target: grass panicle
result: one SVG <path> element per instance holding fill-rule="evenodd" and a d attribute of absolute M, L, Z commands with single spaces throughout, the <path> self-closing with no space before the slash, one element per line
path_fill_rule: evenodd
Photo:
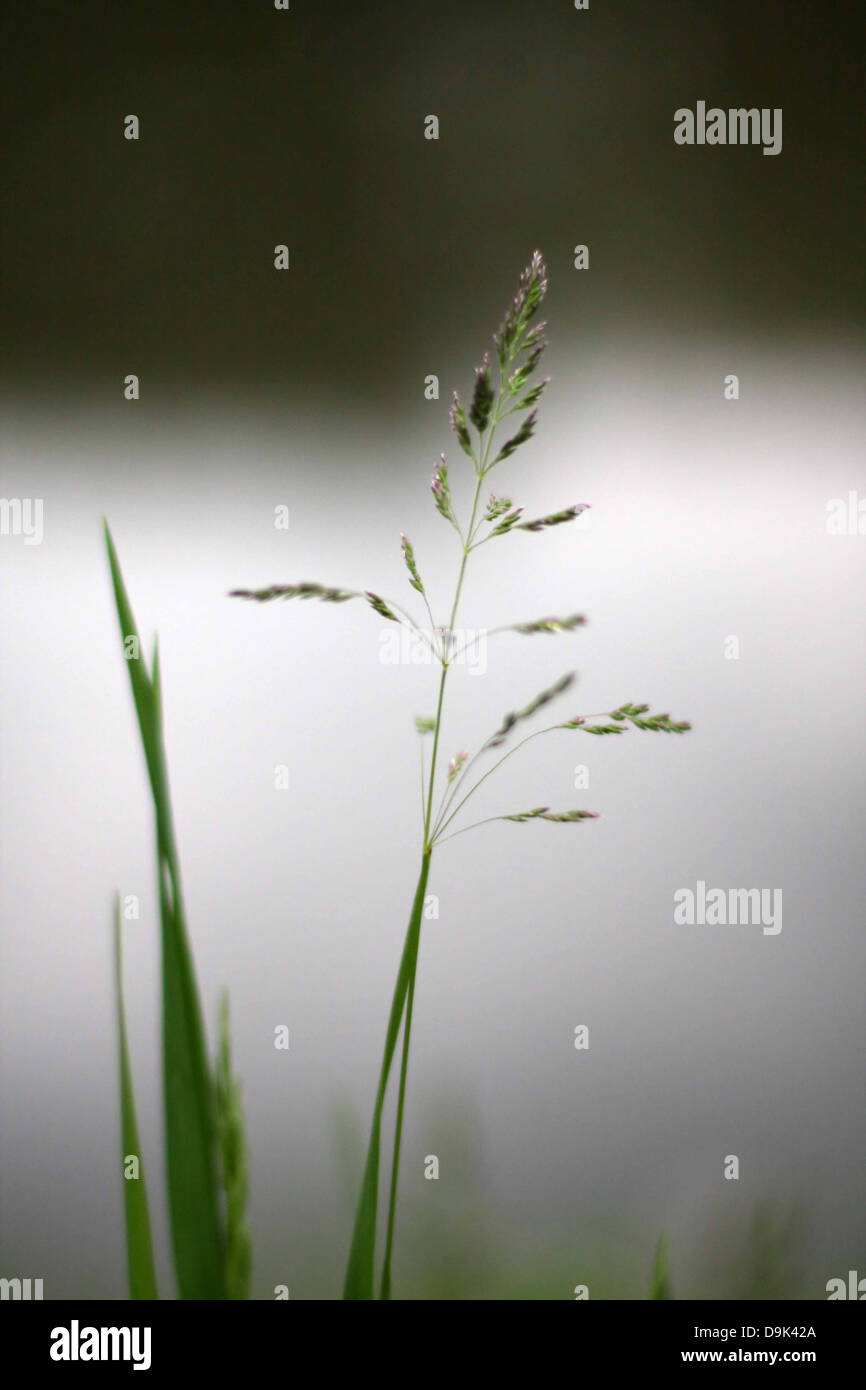
<path fill-rule="evenodd" d="M 541 254 L 536 250 L 520 278 L 517 292 L 494 339 L 499 382 L 492 380 L 489 354 L 485 353 L 476 372 L 468 414 L 455 391 L 448 420 L 461 450 L 472 462 L 475 475 L 474 495 L 464 527 L 456 515 L 444 453 L 433 471 L 431 490 L 436 508 L 460 536 L 461 552 L 453 596 L 445 621 L 436 623 L 408 541 L 403 537 L 403 555 L 412 587 L 424 600 L 435 638 L 431 648 L 440 665 L 435 715 L 414 719 L 418 734 L 433 736 L 429 763 L 421 750 L 423 831 L 420 874 L 403 948 L 390 1010 L 366 1156 L 350 1246 L 344 1289 L 346 1299 L 374 1298 L 383 1105 L 401 1028 L 403 1033 L 379 1298 L 390 1298 L 399 1170 L 423 900 L 435 845 L 492 820 L 574 823 L 595 818 L 596 812 L 582 810 L 552 811 L 545 806 L 521 813 L 490 817 L 443 835 L 469 799 L 504 762 L 532 739 L 559 729 L 577 729 L 596 734 L 619 733 L 628 726 L 657 731 L 683 732 L 690 726 L 673 722 L 667 715 L 650 716 L 645 706 L 624 705 L 604 716 L 583 716 L 530 733 L 503 755 L 464 793 L 464 786 L 477 759 L 501 747 L 516 728 L 570 688 L 576 678 L 570 672 L 523 707 L 506 715 L 495 733 L 471 758 L 465 749 L 439 768 L 440 736 L 449 671 L 466 646 L 455 648 L 454 634 L 470 553 L 494 537 L 518 530 L 538 533 L 577 519 L 590 504 L 579 503 L 528 521 L 509 497 L 490 494 L 486 505 L 481 502 L 481 485 L 491 469 L 504 464 L 532 440 L 538 421 L 538 405 L 549 379 L 533 380 L 546 348 L 545 323 L 536 319 L 547 290 L 547 273 Z M 582 614 L 563 617 L 547 617 L 492 630 L 529 635 L 573 632 L 585 623 Z M 326 596 L 336 592 L 339 602 L 355 594 L 307 586 L 278 586 L 266 591 L 235 590 L 240 597 Z M 509 416 L 523 414 L 523 418 L 501 443 L 500 427 Z M 407 617 L 389 601 L 387 607 Z M 434 811 L 437 790 L 442 794 Z"/>

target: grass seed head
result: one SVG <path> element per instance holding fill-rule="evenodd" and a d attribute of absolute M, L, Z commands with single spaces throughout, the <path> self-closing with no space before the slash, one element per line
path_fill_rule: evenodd
<path fill-rule="evenodd" d="M 455 390 L 450 413 L 450 424 L 463 451 L 474 461 L 474 457 L 465 409 L 462 405 L 457 392 Z"/>
<path fill-rule="evenodd" d="M 521 424 L 516 434 L 505 442 L 493 462 L 493 466 L 503 461 L 512 455 L 519 447 L 530 439 L 534 431 L 537 418 L 537 411 L 533 409 Z"/>
<path fill-rule="evenodd" d="M 423 596 L 425 592 L 417 567 L 415 560 L 413 547 L 405 534 L 401 533 L 401 542 L 403 557 L 410 576 L 410 585 Z"/>
<path fill-rule="evenodd" d="M 447 520 L 456 527 L 457 525 L 452 506 L 446 461 L 443 453 L 431 479 L 431 490 L 437 510 Z"/>
<path fill-rule="evenodd" d="M 481 364 L 476 370 L 476 380 L 470 412 L 470 420 L 480 434 L 484 433 L 488 424 L 495 397 L 490 378 L 488 355 L 485 351 Z"/>
<path fill-rule="evenodd" d="M 575 519 L 588 509 L 590 504 L 586 503 L 580 503 L 560 511 L 529 522 L 521 522 L 518 529 L 535 532 L 565 523 Z"/>
<path fill-rule="evenodd" d="M 571 823 L 599 817 L 599 813 L 583 810 L 571 810 L 564 812 L 551 812 L 549 807 L 540 807 L 527 812 L 502 816 L 500 819 L 515 822 L 523 822 L 534 819 L 541 819 L 549 822 L 564 823 Z"/>

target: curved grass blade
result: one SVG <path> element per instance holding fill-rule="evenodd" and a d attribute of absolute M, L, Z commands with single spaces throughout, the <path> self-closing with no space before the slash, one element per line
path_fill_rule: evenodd
<path fill-rule="evenodd" d="M 148 1202 L 138 1131 L 123 998 L 121 921 L 119 895 L 115 893 L 114 912 L 114 946 L 121 1117 L 121 1156 L 124 1168 L 129 1157 L 134 1155 L 138 1158 L 139 1174 L 137 1178 L 128 1178 L 124 1171 L 123 1180 L 129 1295 L 132 1300 L 155 1300 L 159 1297 L 154 1265 Z"/>
<path fill-rule="evenodd" d="M 162 950 L 162 1022 L 165 1131 L 169 1216 L 178 1288 L 181 1299 L 221 1299 L 225 1297 L 224 1259 L 217 1176 L 213 1093 L 200 1006 L 185 920 L 163 742 L 158 657 L 155 652 L 152 678 L 148 673 L 113 542 L 106 523 L 105 537 L 122 640 L 136 639 L 127 663 L 154 802 Z"/>
<path fill-rule="evenodd" d="M 216 1120 L 219 1145 L 221 1178 L 225 1202 L 225 1261 L 227 1298 L 234 1300 L 248 1299 L 251 1265 L 251 1245 L 245 1215 L 248 1186 L 247 1177 L 247 1155 L 239 1084 L 232 1072 L 230 1043 L 228 994 L 224 994 L 220 1004 L 219 1041 L 215 1071 Z"/>
<path fill-rule="evenodd" d="M 661 1233 L 656 1249 L 652 1271 L 649 1298 L 653 1300 L 672 1300 L 672 1295 L 670 1289 L 667 1261 L 667 1239 L 666 1232 Z"/>
<path fill-rule="evenodd" d="M 421 870 L 406 935 L 387 1028 L 384 1052 L 369 1142 L 344 1285 L 343 1297 L 347 1300 L 372 1300 L 374 1296 L 374 1277 L 382 1110 L 390 1071 L 410 983 L 414 977 L 417 959 L 421 920 L 430 865 L 430 855 L 428 851 L 423 857 Z"/>

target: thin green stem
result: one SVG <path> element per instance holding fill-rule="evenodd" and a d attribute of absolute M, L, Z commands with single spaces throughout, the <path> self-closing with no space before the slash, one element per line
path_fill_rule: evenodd
<path fill-rule="evenodd" d="M 432 843 L 435 844 L 443 831 L 477 789 L 508 759 L 527 743 L 533 739 L 562 727 L 561 725 L 554 725 L 527 735 L 488 769 L 470 789 L 447 818 L 443 819 L 452 803 L 457 791 L 455 787 L 450 798 L 443 805 L 439 820 L 434 828 Z M 487 748 L 486 744 L 466 766 L 466 771 Z"/>
<path fill-rule="evenodd" d="M 460 776 L 443 802 L 431 838 L 431 846 L 440 842 L 440 834 L 454 818 L 465 803 L 491 774 L 528 742 L 542 735 L 559 730 L 569 730 L 571 726 L 560 723 L 534 732 L 526 736 L 496 762 L 470 789 L 446 820 L 443 819 L 459 790 L 465 775 L 483 753 L 488 750 L 489 744 L 483 745 L 465 765 Z M 598 712 L 580 717 L 584 720 L 609 718 L 611 714 L 604 712 Z"/>
<path fill-rule="evenodd" d="M 375 1240 L 378 1200 L 378 1182 L 382 1113 L 389 1074 L 398 1037 L 409 985 L 414 975 L 423 906 L 430 865 L 430 851 L 425 851 L 403 948 L 389 1016 L 368 1148 L 355 1222 L 344 1287 L 344 1300 L 371 1300 L 374 1296 L 374 1270 Z"/>
<path fill-rule="evenodd" d="M 425 763 L 423 742 L 419 742 L 420 766 L 421 821 L 424 826 L 425 808 Z"/>
<path fill-rule="evenodd" d="M 498 413 L 502 398 L 502 384 L 476 472 L 476 481 L 469 523 L 462 544 L 461 562 L 441 658 L 442 670 L 439 685 L 424 827 L 424 854 L 429 857 L 432 849 L 430 832 L 443 707 L 450 657 L 445 654 L 445 645 L 450 639 L 456 621 L 478 509 L 480 494 L 491 443 L 498 421 Z M 400 1081 L 395 1129 L 385 1251 L 380 1298 L 390 1299 L 392 1253 L 403 1119 L 417 960 L 418 943 L 416 939 L 414 953 L 409 969 Z"/>
<path fill-rule="evenodd" d="M 390 1190 L 386 1240 L 380 1295 L 381 1300 L 390 1300 L 391 1276 L 391 1260 L 396 1210 L 397 1188 L 404 1108 L 417 964 L 417 947 L 407 994 L 400 1076 L 395 1127 L 395 1138 Z"/>
<path fill-rule="evenodd" d="M 414 949 L 408 964 L 409 969 L 400 1081 L 395 1129 L 387 1225 L 386 1247 L 383 1266 L 380 1297 L 386 1300 L 390 1298 L 391 1276 L 391 1260 L 395 1219 L 403 1119 L 414 994 L 420 924 L 419 918 L 419 930 L 414 943 Z M 431 850 L 429 837 L 444 697 L 449 666 L 448 660 L 443 654 L 435 721 L 434 740 L 431 761 L 424 827 L 424 854 L 428 864 Z M 449 622 L 449 634 L 453 630 L 465 576 L 468 548 L 465 542 Z M 477 510 L 482 477 L 479 471 L 473 501 L 470 530 Z"/>
<path fill-rule="evenodd" d="M 422 597 L 430 623 L 431 634 L 435 642 L 436 639 L 436 625 L 434 616 L 429 602 L 427 597 L 426 592 L 422 592 Z M 441 660 L 441 655 L 435 647 L 432 647 L 437 658 Z"/>
<path fill-rule="evenodd" d="M 433 641 L 427 635 L 420 626 L 404 608 L 392 600 L 387 600 L 388 605 L 405 620 L 400 626 L 410 626 L 427 645 L 435 658 L 440 659 Z M 435 635 L 435 625 L 425 596 L 424 600 L 427 607 L 428 614 L 430 614 L 432 629 Z"/>
<path fill-rule="evenodd" d="M 436 842 L 442 844 L 453 838 L 469 831 L 483 825 L 505 819 L 502 815 L 488 817 L 461 828 L 461 829 L 441 838 Z"/>

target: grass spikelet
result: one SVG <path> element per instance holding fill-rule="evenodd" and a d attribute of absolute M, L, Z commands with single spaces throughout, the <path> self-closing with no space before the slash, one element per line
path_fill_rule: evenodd
<path fill-rule="evenodd" d="M 437 510 L 459 533 L 459 526 L 453 513 L 446 460 L 443 452 L 431 480 L 431 490 Z"/>
<path fill-rule="evenodd" d="M 456 391 L 454 391 L 450 417 L 451 426 L 464 453 L 475 462 L 475 457 L 471 441 L 465 409 L 462 405 Z"/>
<path fill-rule="evenodd" d="M 255 590 L 241 589 L 231 590 L 229 596 L 254 601 L 258 603 L 297 598 L 304 600 L 315 599 L 329 603 L 343 603 L 355 598 L 363 596 L 360 591 L 348 590 L 325 586 L 317 583 L 302 582 L 294 585 L 274 585 Z"/>
<path fill-rule="evenodd" d="M 531 438 L 534 432 L 538 412 L 533 409 L 520 426 L 516 434 L 505 442 L 490 467 L 494 466 L 510 457 L 517 449 Z"/>
<path fill-rule="evenodd" d="M 490 379 L 488 354 L 485 352 L 480 366 L 476 370 L 476 380 L 470 412 L 470 419 L 479 434 L 483 435 L 489 422 L 491 412 L 495 399 L 495 394 Z"/>
<path fill-rule="evenodd" d="M 385 601 L 378 595 L 370 591 L 365 591 L 364 596 L 372 608 L 381 616 L 390 621 L 399 622 L 398 618 L 391 610 Z"/>
<path fill-rule="evenodd" d="M 560 511 L 532 521 L 520 523 L 516 529 L 524 530 L 530 532 L 536 532 L 569 522 L 577 518 L 590 507 L 588 503 L 580 503 Z"/>
<path fill-rule="evenodd" d="M 513 501 L 509 498 L 501 498 L 491 493 L 484 515 L 484 521 L 489 522 L 493 522 L 499 519 L 513 508 Z"/>
<path fill-rule="evenodd" d="M 576 677 L 574 673 L 568 673 L 562 677 L 552 686 L 544 690 L 522 709 L 505 715 L 499 728 L 484 746 L 487 750 L 500 746 L 517 724 L 529 718 L 571 687 Z"/>
<path fill-rule="evenodd" d="M 507 513 L 493 528 L 490 535 L 495 536 L 505 535 L 515 528 L 519 521 L 523 511 L 523 507 L 518 507 Z"/>
<path fill-rule="evenodd" d="M 405 534 L 401 534 L 401 545 L 404 561 L 410 576 L 409 581 L 411 586 L 423 597 L 425 592 L 416 564 L 413 547 Z"/>
<path fill-rule="evenodd" d="M 531 635 L 543 633 L 558 633 L 570 631 L 586 624 L 586 619 L 583 615 L 575 614 L 563 618 L 551 617 L 512 625 L 507 629 L 523 635 Z"/>

